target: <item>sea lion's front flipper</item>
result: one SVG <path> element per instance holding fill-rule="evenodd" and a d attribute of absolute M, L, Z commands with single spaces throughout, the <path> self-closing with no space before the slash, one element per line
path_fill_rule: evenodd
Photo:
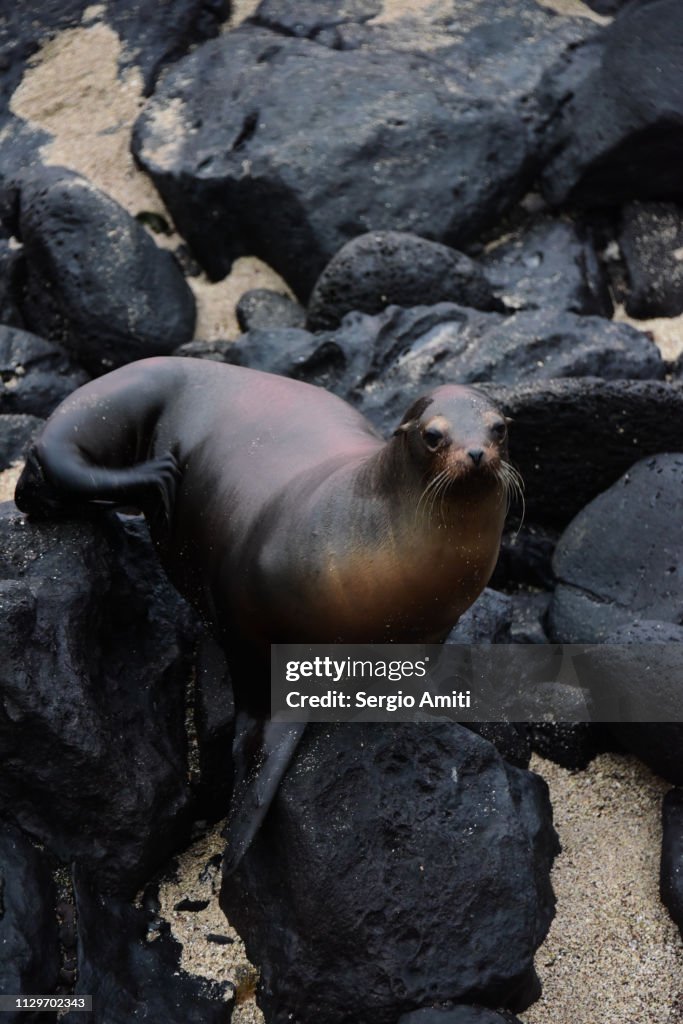
<path fill-rule="evenodd" d="M 292 760 L 305 728 L 305 723 L 277 722 L 255 718 L 244 712 L 237 715 L 233 746 L 236 774 L 228 821 L 223 834 L 228 843 L 223 866 L 224 874 L 229 875 L 235 871 L 265 818 L 281 782 Z"/>

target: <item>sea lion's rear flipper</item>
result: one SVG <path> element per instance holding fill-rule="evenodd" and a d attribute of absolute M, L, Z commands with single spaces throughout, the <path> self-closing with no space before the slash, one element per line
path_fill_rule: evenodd
<path fill-rule="evenodd" d="M 151 519 L 162 518 L 166 525 L 170 523 L 175 494 L 180 472 L 175 456 L 171 453 L 127 467 L 115 468 L 94 465 L 87 460 L 74 444 L 41 452 L 40 445 L 33 445 L 28 454 L 26 463 L 16 487 L 15 502 L 20 510 L 35 517 L 47 518 L 72 513 L 84 505 L 127 506 L 138 508 Z"/>
<path fill-rule="evenodd" d="M 228 821 L 223 836 L 228 840 L 223 866 L 224 874 L 229 875 L 235 871 L 264 820 L 281 782 L 292 760 L 305 728 L 305 723 L 277 722 L 255 718 L 243 712 L 237 715 L 233 746 L 236 774 Z"/>

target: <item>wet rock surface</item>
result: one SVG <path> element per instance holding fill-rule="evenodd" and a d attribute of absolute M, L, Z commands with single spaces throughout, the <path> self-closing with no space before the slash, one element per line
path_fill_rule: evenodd
<path fill-rule="evenodd" d="M 534 998 L 533 952 L 547 930 L 554 909 L 548 874 L 557 846 L 543 781 L 526 771 L 507 767 L 490 743 L 456 725 L 379 725 L 310 726 L 264 825 L 234 876 L 224 879 L 221 904 L 245 939 L 248 953 L 261 966 L 260 1001 L 268 1020 L 281 1020 L 289 1013 L 298 1021 L 355 1019 L 393 1024 L 401 1013 L 425 1004 L 453 1000 L 522 1009 Z M 458 862 L 457 874 L 449 869 L 454 857 Z"/>
<path fill-rule="evenodd" d="M 491 3 L 470 3 L 457 25 L 436 17 L 429 27 L 434 39 L 425 52 L 407 20 L 388 27 L 343 23 L 314 42 L 250 24 L 203 46 L 168 73 L 138 123 L 134 141 L 136 156 L 152 177 L 197 258 L 213 278 L 223 277 L 236 257 L 247 251 L 266 257 L 302 299 L 306 299 L 320 272 L 345 242 L 367 231 L 406 231 L 452 245 L 460 245 L 511 207 L 527 188 L 539 149 L 538 128 L 548 119 L 550 100 L 538 96 L 543 69 L 554 66 L 571 45 L 596 29 L 584 19 L 559 19 L 530 0 L 506 0 L 504 12 Z M 175 144 L 166 146 L 170 126 Z"/>
<path fill-rule="evenodd" d="M 677 0 L 654 0 L 626 5 L 618 18 L 605 28 L 601 47 L 596 47 L 588 62 L 581 50 L 575 55 L 572 67 L 559 92 L 565 101 L 560 115 L 548 136 L 553 154 L 543 173 L 546 195 L 555 203 L 569 200 L 589 205 L 613 205 L 633 198 L 678 201 L 683 195 L 676 169 L 683 147 L 680 118 L 679 52 L 683 36 L 683 13 Z M 586 64 L 593 64 L 588 74 Z"/>
<path fill-rule="evenodd" d="M 683 621 L 683 589 L 680 582 L 683 571 L 683 522 L 680 514 L 683 495 L 683 454 L 669 454 L 641 460 L 613 485 L 587 506 L 571 523 L 558 543 L 553 563 L 558 582 L 550 609 L 549 624 L 552 638 L 563 643 L 601 643 L 620 626 L 627 626 L 636 618 L 676 623 Z"/>

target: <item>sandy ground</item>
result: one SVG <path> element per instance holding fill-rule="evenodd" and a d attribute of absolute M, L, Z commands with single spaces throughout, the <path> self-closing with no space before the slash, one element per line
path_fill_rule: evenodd
<path fill-rule="evenodd" d="M 0 503 L 7 501 L 13 501 L 15 487 L 23 466 L 23 462 L 17 462 L 3 472 L 0 472 Z"/>

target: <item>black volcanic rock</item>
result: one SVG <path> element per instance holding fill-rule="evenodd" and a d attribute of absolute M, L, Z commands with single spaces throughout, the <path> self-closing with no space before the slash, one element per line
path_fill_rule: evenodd
<path fill-rule="evenodd" d="M 525 482 L 525 498 L 528 521 L 550 527 L 565 527 L 581 509 L 622 476 L 637 460 L 656 453 L 676 451 L 682 448 L 680 425 L 683 419 L 683 383 L 667 383 L 660 381 L 608 381 L 586 378 L 529 382 L 510 389 L 484 385 L 483 389 L 502 406 L 513 421 L 510 428 L 510 453 Z"/>
<path fill-rule="evenodd" d="M 620 479 L 583 509 L 567 528 L 556 547 L 553 564 L 558 583 L 554 592 L 549 619 L 552 639 L 565 643 L 601 643 L 618 627 L 632 622 L 634 618 L 679 623 L 683 620 L 683 453 L 661 455 L 639 461 Z"/>
<path fill-rule="evenodd" d="M 671 203 L 632 203 L 624 209 L 619 237 L 619 245 L 626 268 L 630 288 L 627 294 L 625 305 L 627 313 L 635 318 L 672 317 L 683 313 L 683 208 Z"/>
<path fill-rule="evenodd" d="M 304 328 L 306 324 L 306 312 L 300 305 L 285 295 L 269 289 L 253 289 L 243 293 L 236 306 L 236 315 L 241 330 L 246 332 L 253 329 Z"/>
<path fill-rule="evenodd" d="M 549 150 L 553 155 L 543 174 L 546 195 L 556 204 L 569 200 L 589 205 L 617 204 L 630 199 L 680 201 L 683 197 L 683 184 L 678 170 L 683 154 L 683 129 L 680 57 L 683 40 L 683 9 L 678 0 L 651 0 L 627 5 L 604 31 L 604 48 L 595 51 L 596 67 L 587 75 L 581 51 L 576 57 L 577 81 L 567 74 L 562 112 L 549 135 Z"/>
<path fill-rule="evenodd" d="M 670 791 L 664 796 L 662 813 L 663 825 L 663 833 L 660 872 L 660 890 L 662 899 L 673 919 L 678 926 L 683 939 L 683 789 L 678 788 Z"/>
<path fill-rule="evenodd" d="M 353 399 L 370 419 L 388 429 L 398 423 L 405 409 L 405 395 L 417 395 L 440 384 L 456 382 L 476 386 L 488 382 L 521 386 L 524 381 L 593 376 L 608 379 L 656 379 L 664 376 L 665 366 L 658 349 L 649 337 L 624 324 L 552 310 L 522 311 L 507 317 L 494 313 L 484 313 L 447 304 L 404 310 L 394 307 L 375 317 L 349 315 L 340 329 L 324 337 L 343 351 L 347 368 L 334 389 Z"/>
<path fill-rule="evenodd" d="M 189 832 L 191 807 L 184 722 L 184 695 L 195 628 L 183 603 L 165 580 L 140 519 L 130 520 L 124 528 L 114 517 L 98 524 L 71 522 L 33 524 L 8 503 L 0 506 L 0 608 L 3 655 L 0 670 L 0 813 L 41 840 L 58 859 L 86 864 L 100 885 L 111 891 L 131 892 L 174 851 Z"/>
<path fill-rule="evenodd" d="M 310 330 L 319 331 L 337 327 L 348 312 L 356 311 L 374 314 L 394 305 L 405 307 L 434 305 L 440 302 L 451 302 L 477 309 L 492 310 L 500 307 L 480 266 L 464 254 L 448 247 L 405 232 L 383 231 L 361 235 L 344 245 L 326 266 L 316 283 L 309 301 L 307 325 Z"/>
<path fill-rule="evenodd" d="M 10 326 L 0 326 L 0 414 L 26 414 L 43 418 L 49 416 L 59 403 L 78 387 L 87 382 L 89 375 L 64 349 L 33 334 Z"/>
<path fill-rule="evenodd" d="M 144 228 L 125 210 L 83 178 L 61 168 L 47 168 L 18 181 L 18 209 L 16 231 L 22 241 L 26 280 L 21 309 L 27 327 L 48 339 L 60 343 L 94 374 L 145 356 L 167 354 L 193 337 L 196 302 L 172 253 L 159 249 Z"/>
<path fill-rule="evenodd" d="M 612 307 L 606 279 L 590 237 L 569 221 L 541 219 L 489 245 L 479 261 L 496 295 L 510 309 L 528 309 L 563 310 L 586 315 L 611 316 Z"/>
<path fill-rule="evenodd" d="M 394 1024 L 403 1012 L 446 1001 L 477 1002 L 519 1010 L 539 995 L 532 957 L 550 925 L 554 903 L 547 873 L 557 848 L 545 783 L 535 774 L 506 766 L 491 744 L 457 724 L 369 725 L 309 726 L 262 828 L 233 876 L 224 878 L 220 904 L 245 939 L 248 955 L 261 969 L 258 1000 L 268 1020 L 284 1020 L 289 1013 L 301 1024 L 323 1020 L 328 1024 L 351 1020 L 360 1024 Z"/>
<path fill-rule="evenodd" d="M 8 239 L 0 237 L 0 324 L 23 327 L 23 318 L 20 310 L 21 270 L 21 255 L 19 247 L 12 247 Z"/>
<path fill-rule="evenodd" d="M 124 1024 L 137 1019 L 169 1024 L 230 1024 L 233 1003 L 232 990 L 191 975 L 179 968 L 181 946 L 171 935 L 168 925 L 163 925 L 151 912 L 131 906 L 118 899 L 102 895 L 83 872 L 75 872 L 74 884 L 77 912 L 78 940 L 78 977 L 74 995 L 91 994 L 98 1024 Z M 80 1024 L 84 1013 L 72 1011 L 62 1018 L 67 1024 Z"/>
<path fill-rule="evenodd" d="M 258 24 L 284 34 L 304 38 L 315 38 L 321 34 L 347 24 L 360 24 L 382 13 L 383 5 L 382 0 L 299 0 L 294 6 L 287 0 L 262 0 L 251 19 Z"/>
<path fill-rule="evenodd" d="M 52 879 L 44 854 L 31 844 L 21 832 L 3 822 L 0 827 L 0 990 L 3 995 L 49 994 L 54 991 L 59 971 L 59 950 L 55 904 L 56 898 Z M 32 1013 L 5 1011 L 1 1017 L 10 1024 L 19 1024 L 28 1020 L 55 1020 L 55 1014 L 37 1015 Z"/>
<path fill-rule="evenodd" d="M 467 20 L 450 22 L 435 15 L 418 34 L 409 16 L 387 25 L 348 23 L 320 32 L 317 42 L 283 33 L 304 30 L 243 25 L 178 62 L 166 75 L 136 125 L 133 145 L 137 159 L 152 178 L 194 254 L 212 279 L 224 277 L 237 257 L 250 253 L 262 257 L 282 275 L 303 302 L 328 261 L 353 237 L 371 231 L 400 230 L 456 246 L 472 238 L 521 198 L 533 175 L 541 144 L 539 129 L 556 110 L 550 97 L 537 97 L 543 73 L 596 28 L 585 19 L 561 18 L 531 0 L 483 0 L 469 9 Z M 297 22 L 298 10 L 286 18 Z"/>
<path fill-rule="evenodd" d="M 40 418 L 28 415 L 0 414 L 0 472 L 23 459 L 29 446 L 37 432 L 42 426 L 44 421 Z"/>

